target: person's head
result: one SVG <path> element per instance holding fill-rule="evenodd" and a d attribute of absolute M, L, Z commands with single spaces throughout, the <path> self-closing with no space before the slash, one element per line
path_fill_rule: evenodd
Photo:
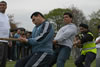
<path fill-rule="evenodd" d="M 7 3 L 4 1 L 0 1 L 0 11 L 1 13 L 5 13 L 5 11 L 7 7 Z"/>
<path fill-rule="evenodd" d="M 64 22 L 67 24 L 72 23 L 72 17 L 73 19 L 72 13 L 68 12 L 66 12 L 66 14 L 65 12 L 63 16 L 64 18 Z"/>
<path fill-rule="evenodd" d="M 34 12 L 31 16 L 32 22 L 36 25 L 40 25 L 43 21 L 44 23 L 45 19 L 42 13 L 38 12 Z"/>
<path fill-rule="evenodd" d="M 19 33 L 20 35 L 21 31 L 18 27 L 17 32 L 18 35 Z"/>
<path fill-rule="evenodd" d="M 88 30 L 88 25 L 86 24 L 81 23 L 79 26 L 80 30 L 80 32 L 87 32 Z"/>
<path fill-rule="evenodd" d="M 25 34 L 25 29 L 23 27 L 21 30 L 21 35 Z"/>

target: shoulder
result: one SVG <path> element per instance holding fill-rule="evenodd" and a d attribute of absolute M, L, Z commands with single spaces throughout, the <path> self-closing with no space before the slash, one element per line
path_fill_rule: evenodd
<path fill-rule="evenodd" d="M 51 27 L 53 25 L 48 21 L 44 21 L 41 25 L 40 27 L 42 27 L 42 29 Z"/>
<path fill-rule="evenodd" d="M 68 29 L 77 30 L 77 26 L 74 24 L 69 24 L 65 26 L 67 30 Z"/>

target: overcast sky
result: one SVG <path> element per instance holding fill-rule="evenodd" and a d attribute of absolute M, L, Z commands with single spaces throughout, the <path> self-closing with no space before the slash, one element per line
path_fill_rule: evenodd
<path fill-rule="evenodd" d="M 95 11 L 98 11 L 100 8 L 100 0 L 4 0 L 7 1 L 8 5 L 8 7 L 6 13 L 9 14 L 14 14 L 14 19 L 16 22 L 20 22 L 21 24 L 20 23 L 19 27 L 23 27 L 26 28 L 26 29 L 31 31 L 34 26 L 31 21 L 30 16 L 33 12 L 38 11 L 39 11 L 44 14 L 49 12 L 49 11 L 54 9 L 57 8 L 67 8 L 73 6 L 73 5 L 79 9 L 83 11 L 84 15 L 87 17 L 92 13 Z"/>

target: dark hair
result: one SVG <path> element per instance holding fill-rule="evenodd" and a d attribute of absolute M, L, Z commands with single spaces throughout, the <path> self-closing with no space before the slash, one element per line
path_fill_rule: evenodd
<path fill-rule="evenodd" d="M 100 25 L 99 24 L 97 28 L 100 29 Z"/>
<path fill-rule="evenodd" d="M 7 2 L 5 1 L 0 1 L 0 3 L 5 3 L 6 6 L 7 4 Z"/>
<path fill-rule="evenodd" d="M 19 27 L 21 28 L 18 28 L 15 30 L 26 31 L 25 28 Z"/>
<path fill-rule="evenodd" d="M 73 17 L 72 13 L 68 12 L 65 12 L 64 15 L 68 15 L 70 18 L 74 18 Z"/>
<path fill-rule="evenodd" d="M 44 18 L 43 14 L 39 12 L 35 12 L 31 15 L 31 19 L 33 16 L 38 16 L 39 15 L 43 17 Z"/>
<path fill-rule="evenodd" d="M 86 24 L 81 23 L 79 26 L 80 27 L 82 27 L 88 29 L 88 25 Z"/>

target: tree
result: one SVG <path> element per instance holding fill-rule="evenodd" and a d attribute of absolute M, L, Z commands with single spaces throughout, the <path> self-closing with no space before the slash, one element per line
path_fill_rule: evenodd
<path fill-rule="evenodd" d="M 63 25 L 62 22 L 63 24 L 63 14 L 67 11 L 72 11 L 69 9 L 64 9 L 58 8 L 53 10 L 52 10 L 47 14 L 45 14 L 45 16 L 49 21 L 56 22 L 54 23 L 53 23 L 56 28 L 57 32 Z"/>
<path fill-rule="evenodd" d="M 74 22 L 77 26 L 81 23 L 83 23 L 87 24 L 88 22 L 82 11 L 77 8 L 73 6 L 73 7 L 70 8 L 72 12 L 73 16 L 73 24 Z"/>
<path fill-rule="evenodd" d="M 93 33 L 95 36 L 96 38 L 98 36 L 97 33 L 98 35 L 97 31 L 98 33 L 97 28 L 97 26 L 100 25 L 100 8 L 97 12 L 93 12 L 90 16 L 89 25 L 90 29 Z"/>
<path fill-rule="evenodd" d="M 49 20 L 53 22 L 55 23 L 53 23 L 56 31 L 57 31 L 64 25 L 63 22 L 63 15 L 65 12 L 69 12 L 73 13 L 74 19 L 73 17 L 73 22 L 77 25 L 79 25 L 81 23 L 86 23 L 87 21 L 84 15 L 81 10 L 78 9 L 74 7 L 70 8 L 64 8 L 66 9 L 59 8 L 52 10 L 47 14 L 45 14 L 45 17 Z"/>

